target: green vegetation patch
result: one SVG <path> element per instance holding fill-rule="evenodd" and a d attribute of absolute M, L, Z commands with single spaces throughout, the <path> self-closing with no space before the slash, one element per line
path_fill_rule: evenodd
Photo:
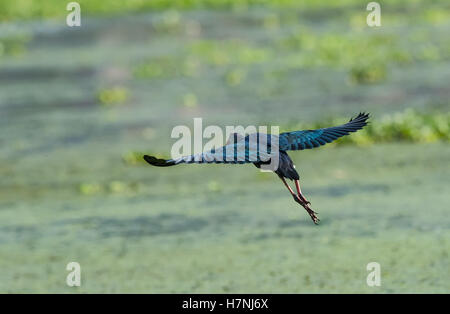
<path fill-rule="evenodd" d="M 361 130 L 348 136 L 343 137 L 335 142 L 336 145 L 345 144 L 368 145 L 376 143 L 405 141 L 423 143 L 441 141 L 450 141 L 450 113 L 431 113 L 427 114 L 412 110 L 407 110 L 399 113 L 385 115 L 381 117 L 371 117 L 368 125 Z M 283 128 L 285 131 L 297 129 L 313 129 L 322 128 L 345 123 L 346 119 L 332 119 L 311 124 L 296 124 Z"/>

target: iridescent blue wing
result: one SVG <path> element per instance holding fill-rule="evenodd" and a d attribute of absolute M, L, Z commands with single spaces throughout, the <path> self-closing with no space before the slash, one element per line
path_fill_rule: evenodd
<path fill-rule="evenodd" d="M 270 140 L 270 134 L 255 133 L 245 137 L 239 137 L 233 142 L 228 141 L 226 145 L 212 150 L 200 153 L 169 160 L 159 159 L 152 156 L 145 155 L 144 158 L 147 162 L 155 166 L 165 167 L 166 166 L 171 166 L 183 163 L 216 163 L 239 164 L 269 161 L 272 156 L 271 154 L 273 149 Z"/>
<path fill-rule="evenodd" d="M 367 119 L 369 118 L 369 114 L 361 113 L 359 115 L 345 124 L 334 127 L 311 130 L 305 130 L 281 133 L 279 137 L 279 144 L 280 150 L 286 151 L 289 150 L 299 150 L 315 148 L 333 141 L 352 132 L 355 132 L 363 128 L 367 123 Z"/>

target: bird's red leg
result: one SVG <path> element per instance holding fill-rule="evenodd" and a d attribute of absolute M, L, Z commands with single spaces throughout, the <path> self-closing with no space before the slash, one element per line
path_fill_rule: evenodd
<path fill-rule="evenodd" d="M 293 196 L 295 195 L 294 191 L 292 189 L 283 177 L 280 176 L 280 178 L 284 184 Z"/>
<path fill-rule="evenodd" d="M 316 215 L 317 213 L 312 210 L 309 206 L 309 202 L 306 201 L 302 195 L 303 199 L 300 197 L 301 193 L 301 192 L 297 195 L 282 176 L 279 176 L 282 181 L 286 187 L 290 192 L 296 202 L 303 206 L 308 213 L 315 224 L 316 224 L 320 221 Z M 296 181 L 297 190 L 298 192 L 299 188 L 298 183 Z"/>
<path fill-rule="evenodd" d="M 296 189 L 299 197 L 303 200 L 302 201 L 306 203 L 307 204 L 311 204 L 304 196 L 301 191 L 300 185 L 299 184 L 299 180 L 295 180 Z"/>
<path fill-rule="evenodd" d="M 300 185 L 298 180 L 295 180 L 295 183 L 298 195 L 297 196 L 298 198 L 301 202 L 300 203 L 305 209 L 308 213 L 315 224 L 319 224 L 317 223 L 321 220 L 317 217 L 317 213 L 310 208 L 310 202 L 306 200 L 301 191 Z"/>
<path fill-rule="evenodd" d="M 286 181 L 282 176 L 279 176 L 279 177 L 282 181 L 293 197 L 295 201 L 301 204 L 302 202 L 301 198 L 300 200 L 299 198 L 289 185 Z"/>

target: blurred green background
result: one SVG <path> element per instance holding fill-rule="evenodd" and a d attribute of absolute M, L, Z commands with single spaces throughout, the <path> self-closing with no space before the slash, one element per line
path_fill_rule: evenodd
<path fill-rule="evenodd" d="M 149 0 L 81 1 L 81 27 L 66 26 L 67 1 L 1 0 L 0 11 L 0 292 L 114 292 L 273 293 L 324 292 L 347 293 L 450 292 L 449 252 L 450 152 L 450 2 L 446 0 L 381 1 L 381 27 L 367 27 L 367 1 L 279 0 Z M 362 110 L 372 113 L 371 126 L 324 148 L 290 153 L 301 176 L 303 191 L 323 222 L 315 227 L 304 210 L 295 203 L 275 175 L 258 171 L 253 165 L 192 165 L 160 169 L 141 163 L 142 152 L 167 157 L 174 142 L 169 133 L 178 124 L 193 126 L 193 117 L 202 117 L 205 125 L 279 125 L 282 130 L 318 127 L 341 123 Z M 81 263 L 82 287 L 66 287 L 66 264 L 72 261 Z M 366 286 L 366 264 L 373 261 L 381 263 L 382 287 Z"/>

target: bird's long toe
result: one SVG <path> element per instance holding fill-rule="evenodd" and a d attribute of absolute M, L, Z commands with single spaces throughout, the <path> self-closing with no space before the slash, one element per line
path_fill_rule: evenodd
<path fill-rule="evenodd" d="M 310 209 L 311 210 L 307 210 L 308 213 L 313 221 L 316 225 L 320 222 L 320 220 L 317 216 L 316 213 L 317 215 L 317 213 Z"/>
<path fill-rule="evenodd" d="M 318 213 L 311 209 L 309 205 L 310 203 L 303 200 L 297 195 L 294 194 L 293 197 L 295 201 L 304 207 L 304 208 L 310 216 L 313 221 L 316 225 L 320 222 L 320 220 L 317 216 Z"/>

